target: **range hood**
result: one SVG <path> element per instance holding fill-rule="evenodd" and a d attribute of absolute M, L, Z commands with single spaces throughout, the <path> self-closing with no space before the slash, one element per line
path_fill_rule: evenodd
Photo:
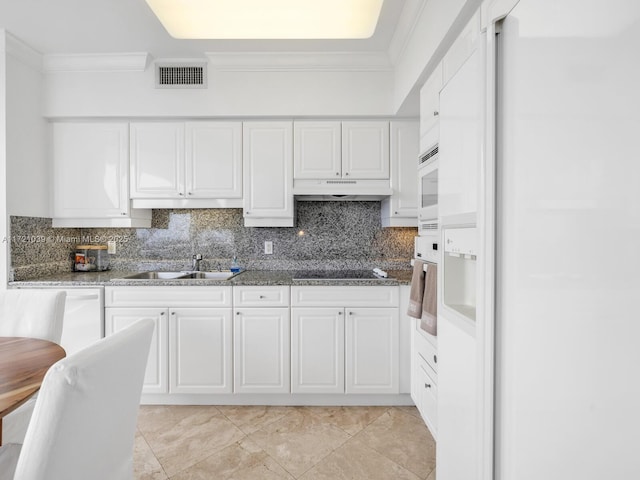
<path fill-rule="evenodd" d="M 319 180 L 295 179 L 293 193 L 299 200 L 308 201 L 378 201 L 390 196 L 393 192 L 388 179 L 382 180 Z"/>

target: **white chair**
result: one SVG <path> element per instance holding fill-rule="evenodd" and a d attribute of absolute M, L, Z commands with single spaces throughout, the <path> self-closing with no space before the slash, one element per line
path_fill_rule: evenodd
<path fill-rule="evenodd" d="M 0 336 L 30 337 L 48 340 L 59 344 L 61 340 L 66 293 L 62 291 L 39 289 L 14 289 L 10 290 L 0 291 Z M 4 443 L 22 443 L 35 405 L 35 396 L 24 404 L 2 419 L 2 437 Z"/>
<path fill-rule="evenodd" d="M 152 319 L 143 319 L 54 364 L 46 374 L 23 445 L 6 445 L 0 448 L 0 480 L 129 480 L 133 478 L 133 447 L 141 392 L 154 323 Z"/>

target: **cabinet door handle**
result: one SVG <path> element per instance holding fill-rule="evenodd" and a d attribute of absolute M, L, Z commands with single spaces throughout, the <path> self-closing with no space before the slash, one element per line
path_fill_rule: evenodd
<path fill-rule="evenodd" d="M 338 313 L 339 316 L 342 316 L 343 314 L 342 310 L 341 312 L 340 310 Z"/>
<path fill-rule="evenodd" d="M 193 193 L 192 192 L 188 192 L 188 195 L 193 195 Z"/>
<path fill-rule="evenodd" d="M 425 388 L 431 388 L 431 384 L 425 383 L 424 386 L 425 384 Z"/>
<path fill-rule="evenodd" d="M 351 311 L 348 312 L 349 315 L 353 315 L 353 312 Z"/>
<path fill-rule="evenodd" d="M 264 295 L 259 295 L 259 299 L 264 299 L 267 297 Z"/>
<path fill-rule="evenodd" d="M 163 316 L 165 315 L 165 312 L 161 312 L 160 315 Z"/>
<path fill-rule="evenodd" d="M 175 312 L 171 312 L 171 315 L 175 315 Z"/>
<path fill-rule="evenodd" d="M 126 212 L 121 212 L 121 215 L 124 216 L 126 215 Z"/>
<path fill-rule="evenodd" d="M 438 356 L 434 355 L 433 356 L 434 363 L 437 363 L 437 357 Z"/>
<path fill-rule="evenodd" d="M 240 311 L 236 311 L 236 315 L 240 315 L 242 313 Z"/>
<path fill-rule="evenodd" d="M 184 193 L 180 192 L 179 195 L 180 196 L 184 196 Z"/>
<path fill-rule="evenodd" d="M 336 172 L 336 176 L 340 176 L 340 172 Z"/>
<path fill-rule="evenodd" d="M 434 118 L 436 116 L 439 116 L 439 112 L 438 111 L 434 111 L 433 114 Z"/>
<path fill-rule="evenodd" d="M 417 257 L 422 257 L 422 254 L 421 253 L 417 253 Z"/>
<path fill-rule="evenodd" d="M 347 173 L 346 171 L 345 176 L 349 176 L 350 175 L 348 171 Z"/>

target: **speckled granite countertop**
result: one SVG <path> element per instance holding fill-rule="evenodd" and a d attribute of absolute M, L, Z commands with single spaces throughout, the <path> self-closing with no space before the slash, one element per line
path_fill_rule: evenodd
<path fill-rule="evenodd" d="M 329 280 L 322 279 L 306 280 L 294 279 L 295 270 L 250 270 L 242 272 L 228 280 L 194 279 L 154 280 L 124 280 L 123 277 L 136 273 L 131 271 L 113 271 L 100 272 L 72 272 L 56 274 L 29 280 L 8 282 L 9 287 L 78 287 L 101 286 L 212 286 L 230 285 L 234 286 L 245 285 L 254 286 L 277 285 L 312 285 L 335 286 L 353 286 L 357 285 L 376 286 L 384 285 L 389 286 L 411 284 L 412 270 L 398 270 L 388 271 L 389 278 L 385 279 Z"/>

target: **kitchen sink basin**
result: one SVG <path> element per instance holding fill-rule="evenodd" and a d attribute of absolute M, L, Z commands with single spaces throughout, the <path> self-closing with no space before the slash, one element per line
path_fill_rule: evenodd
<path fill-rule="evenodd" d="M 237 274 L 227 270 L 225 271 L 181 271 L 177 272 L 159 271 L 150 271 L 133 274 L 121 278 L 120 280 L 167 280 L 198 279 L 227 280 Z"/>

